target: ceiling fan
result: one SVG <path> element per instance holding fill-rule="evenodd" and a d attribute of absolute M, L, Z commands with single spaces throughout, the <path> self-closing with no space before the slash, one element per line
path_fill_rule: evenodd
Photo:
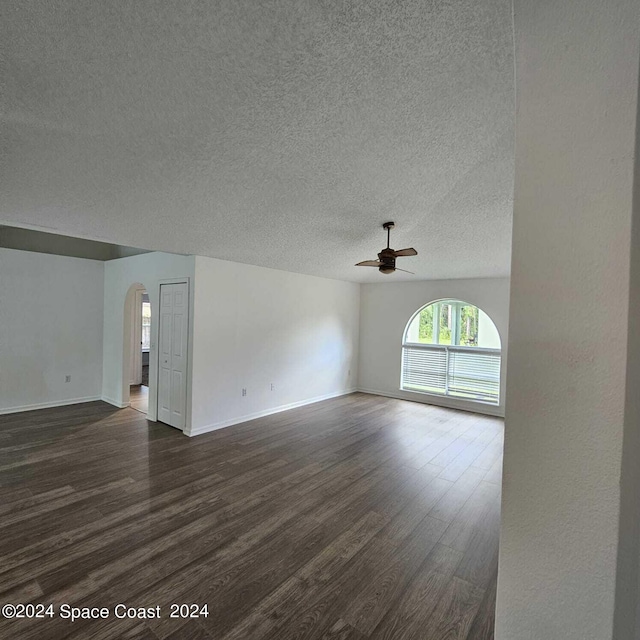
<path fill-rule="evenodd" d="M 388 274 L 396 271 L 400 271 L 413 274 L 414 273 L 395 267 L 396 257 L 413 256 L 417 255 L 417 251 L 413 248 L 402 249 L 397 251 L 390 248 L 390 230 L 395 226 L 393 222 L 385 222 L 382 227 L 387 231 L 387 247 L 382 250 L 378 255 L 378 260 L 369 260 L 357 263 L 356 266 L 378 267 L 381 273 Z"/>

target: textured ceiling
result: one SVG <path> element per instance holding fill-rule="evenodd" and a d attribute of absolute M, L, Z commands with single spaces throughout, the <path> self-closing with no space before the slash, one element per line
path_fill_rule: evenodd
<path fill-rule="evenodd" d="M 124 245 L 209 256 L 341 279 L 367 281 L 509 275 L 511 231 L 514 99 L 511 0 L 363 0 L 351 2 L 297 0 L 155 1 L 4 0 L 0 12 L 0 37 L 4 43 L 0 167 L 0 222 Z M 397 263 L 417 274 L 384 276 L 374 269 L 354 268 L 354 262 L 374 258 L 386 242 L 381 223 L 395 220 L 392 247 L 415 246 L 420 255 Z"/>

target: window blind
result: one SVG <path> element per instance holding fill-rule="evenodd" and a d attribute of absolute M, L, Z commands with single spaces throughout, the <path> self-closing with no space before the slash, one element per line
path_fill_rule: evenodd
<path fill-rule="evenodd" d="M 447 368 L 447 355 L 445 349 L 441 348 L 428 349 L 403 347 L 402 389 L 438 393 L 446 393 Z"/>
<path fill-rule="evenodd" d="M 501 350 L 439 345 L 405 344 L 403 348 L 401 389 L 405 390 L 453 396 L 496 404 L 499 403 Z"/>

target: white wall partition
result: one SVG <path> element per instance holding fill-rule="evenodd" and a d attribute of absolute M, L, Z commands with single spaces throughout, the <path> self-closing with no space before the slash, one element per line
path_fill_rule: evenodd
<path fill-rule="evenodd" d="M 0 413 L 55 406 L 99 399 L 102 385 L 103 298 L 103 263 L 98 261 L 0 248 Z"/>
<path fill-rule="evenodd" d="M 363 391 L 388 396 L 499 415 L 504 415 L 504 392 L 506 376 L 506 356 L 508 351 L 509 279 L 451 280 L 365 284 L 361 286 L 360 332 L 358 377 L 358 388 Z M 436 395 L 431 395 L 400 390 L 403 335 L 408 322 L 418 310 L 428 303 L 439 299 L 457 299 L 473 304 L 489 315 L 499 331 L 502 344 L 502 361 L 499 405 L 489 405 L 477 402 Z"/>
<path fill-rule="evenodd" d="M 502 517 L 495 639 L 630 640 L 640 638 L 640 621 L 636 620 L 640 518 L 640 337 L 640 173 L 638 165 L 638 63 L 640 55 L 640 6 L 637 0 L 565 0 L 561 2 L 514 1 L 517 87 L 513 248 Z"/>
<path fill-rule="evenodd" d="M 359 284 L 349 283 L 207 258 L 196 257 L 194 314 L 193 411 L 191 435 L 219 428 L 248 419 L 352 391 L 356 387 L 359 304 Z"/>

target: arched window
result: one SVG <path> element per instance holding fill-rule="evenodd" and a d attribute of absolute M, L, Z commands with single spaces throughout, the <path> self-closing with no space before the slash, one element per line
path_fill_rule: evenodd
<path fill-rule="evenodd" d="M 499 404 L 501 353 L 501 340 L 495 325 L 488 315 L 474 305 L 458 300 L 441 300 L 430 303 L 416 312 L 407 325 L 403 339 L 402 358 L 401 390 L 449 396 L 494 404 Z"/>

